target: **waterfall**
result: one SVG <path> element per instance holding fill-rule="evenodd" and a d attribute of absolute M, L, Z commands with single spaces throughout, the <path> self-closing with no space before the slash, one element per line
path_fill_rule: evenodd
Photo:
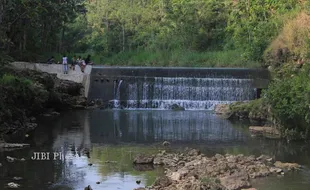
<path fill-rule="evenodd" d="M 231 103 L 237 101 L 244 101 L 251 100 L 256 98 L 256 90 L 252 86 L 253 80 L 251 79 L 218 78 L 180 78 L 158 77 L 153 80 L 147 80 L 131 82 L 126 85 L 127 91 L 127 98 L 125 107 L 129 109 L 135 109 L 139 108 L 148 109 L 170 109 L 171 105 L 176 104 L 183 107 L 187 110 L 212 110 L 216 104 L 227 103 Z"/>
<path fill-rule="evenodd" d="M 115 85 L 117 84 L 117 81 L 114 81 L 114 108 L 119 108 L 120 106 L 120 88 L 123 81 L 124 80 L 120 80 L 118 84 L 119 85 Z"/>

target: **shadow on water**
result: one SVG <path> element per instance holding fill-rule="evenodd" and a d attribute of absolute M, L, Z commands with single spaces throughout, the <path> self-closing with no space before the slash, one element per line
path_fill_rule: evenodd
<path fill-rule="evenodd" d="M 260 138 L 253 139 L 249 134 L 245 123 L 232 123 L 205 111 L 183 111 L 179 112 L 167 111 L 157 111 L 94 110 L 90 111 L 79 111 L 64 113 L 61 117 L 51 118 L 41 118 L 39 126 L 30 136 L 28 141 L 32 146 L 28 149 L 6 152 L 0 152 L 0 161 L 3 165 L 0 169 L 0 189 L 5 188 L 7 183 L 14 181 L 12 177 L 23 177 L 24 179 L 16 183 L 22 184 L 22 189 L 28 190 L 33 189 L 70 189 L 75 190 L 82 189 L 90 184 L 93 189 L 132 189 L 152 184 L 156 177 L 163 174 L 163 169 L 150 167 L 143 168 L 132 166 L 132 160 L 137 153 L 156 153 L 164 140 L 171 142 L 171 149 L 178 150 L 187 146 L 201 149 L 204 153 L 211 156 L 216 153 L 251 154 L 267 154 L 272 156 L 277 160 L 302 163 L 305 167 L 302 171 L 288 174 L 283 177 L 274 177 L 258 180 L 252 183 L 259 189 L 270 190 L 295 189 L 308 190 L 310 185 L 310 146 L 305 144 L 286 144 L 280 141 Z M 61 152 L 63 156 L 55 160 L 51 157 L 49 161 L 30 160 L 34 152 Z M 26 162 L 16 162 L 10 163 L 5 160 L 6 156 L 25 158 Z M 141 180 L 141 184 L 136 184 L 136 180 Z M 49 186 L 49 182 L 54 183 Z"/>

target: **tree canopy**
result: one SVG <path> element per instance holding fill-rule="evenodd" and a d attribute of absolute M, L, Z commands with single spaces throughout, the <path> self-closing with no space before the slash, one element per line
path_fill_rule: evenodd
<path fill-rule="evenodd" d="M 237 50 L 242 50 L 243 59 L 261 61 L 265 50 L 282 29 L 284 19 L 305 7 L 305 1 L 283 0 L 201 0 L 80 0 L 2 0 L 0 4 L 0 49 L 14 56 L 23 59 L 29 59 L 39 54 L 51 52 L 57 53 L 72 52 L 93 52 L 107 56 L 111 56 L 119 53 L 137 51 L 173 51 L 177 50 L 199 52 Z"/>

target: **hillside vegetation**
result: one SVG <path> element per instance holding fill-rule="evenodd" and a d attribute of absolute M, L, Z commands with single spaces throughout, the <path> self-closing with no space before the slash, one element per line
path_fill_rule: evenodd
<path fill-rule="evenodd" d="M 90 53 L 97 64 L 116 65 L 178 66 L 257 67 L 265 66 L 263 58 L 266 49 L 282 30 L 283 26 L 288 24 L 286 20 L 291 20 L 303 10 L 305 15 L 308 1 L 284 0 L 271 1 L 267 0 L 173 0 L 169 1 L 165 0 L 133 0 L 129 1 L 117 0 L 76 0 L 56 1 L 48 0 L 44 1 L 36 0 L 14 0 L 10 1 L 2 1 L 0 8 L 3 13 L 0 17 L 0 49 L 4 52 L 19 60 L 32 61 L 46 61 L 52 54 L 59 59 L 64 54 L 85 56 Z M 276 47 L 277 42 L 271 47 Z"/>

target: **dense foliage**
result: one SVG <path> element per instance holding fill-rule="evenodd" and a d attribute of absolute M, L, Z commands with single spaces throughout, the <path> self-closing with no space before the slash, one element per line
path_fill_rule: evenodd
<path fill-rule="evenodd" d="M 214 61 L 205 52 L 214 51 L 224 52 L 230 50 L 240 55 L 235 58 L 239 65 L 234 64 L 230 66 L 241 66 L 246 67 L 259 66 L 248 60 L 262 61 L 264 51 L 281 30 L 286 18 L 301 10 L 305 1 L 285 0 L 274 1 L 266 0 L 255 0 L 251 1 L 245 0 L 236 1 L 232 0 L 141 0 L 124 1 L 120 0 L 48 0 L 44 1 L 38 0 L 5 0 L 0 2 L 0 49 L 5 51 L 17 58 L 25 60 L 37 59 L 39 55 L 47 55 L 53 53 L 81 53 L 90 53 L 99 55 L 96 61 L 101 63 L 116 64 L 121 60 L 131 60 L 120 64 L 143 65 L 167 65 L 192 66 L 222 66 L 230 56 L 224 53 Z M 160 62 L 161 58 L 165 59 L 165 64 Z M 180 60 L 178 55 L 185 55 Z M 208 64 L 210 58 L 212 63 Z"/>
<path fill-rule="evenodd" d="M 78 13 L 83 11 L 83 7 L 79 5 L 84 1 L 82 0 L 43 0 L 45 1 L 37 0 L 2 0 L 0 3 L 0 50 L 10 54 L 16 58 L 23 59 L 23 60 L 32 59 L 39 54 L 43 52 L 62 52 L 66 50 L 70 41 L 65 40 L 64 36 L 65 32 L 68 28 L 67 25 L 76 17 Z"/>
<path fill-rule="evenodd" d="M 276 80 L 271 84 L 269 88 L 266 92 L 266 98 L 268 102 L 271 107 L 273 116 L 277 123 L 279 123 L 283 128 L 285 136 L 286 135 L 290 138 L 308 138 L 310 135 L 310 84 L 310 77 L 309 75 L 310 69 L 309 65 L 305 65 L 297 74 L 292 74 L 291 70 L 288 72 L 290 76 Z"/>

